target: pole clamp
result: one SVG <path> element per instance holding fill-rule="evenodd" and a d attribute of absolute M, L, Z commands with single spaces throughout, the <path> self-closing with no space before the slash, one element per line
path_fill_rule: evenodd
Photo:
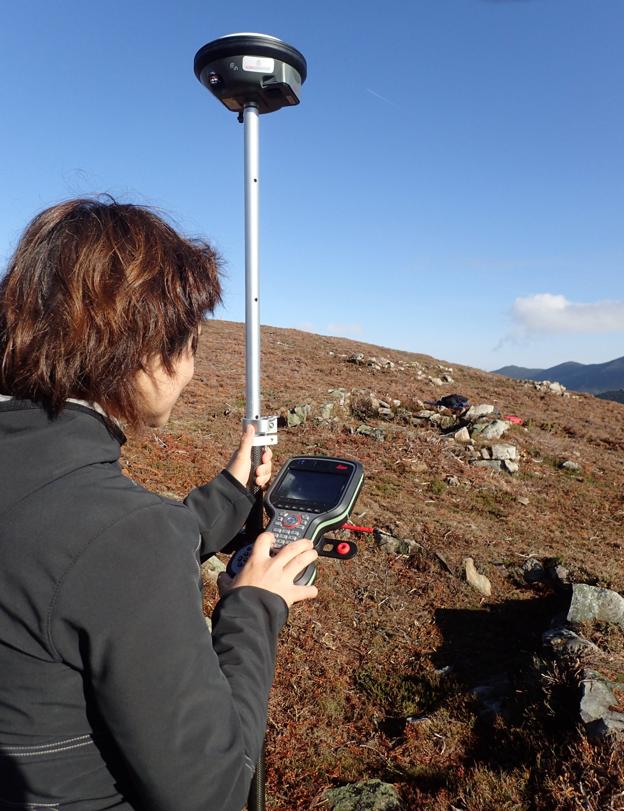
<path fill-rule="evenodd" d="M 270 416 L 266 417 L 261 417 L 257 419 L 247 418 L 243 418 L 242 422 L 245 427 L 249 424 L 253 425 L 255 429 L 255 435 L 251 445 L 256 446 L 261 446 L 263 447 L 277 444 L 278 439 L 277 434 L 278 420 L 278 416 Z"/>

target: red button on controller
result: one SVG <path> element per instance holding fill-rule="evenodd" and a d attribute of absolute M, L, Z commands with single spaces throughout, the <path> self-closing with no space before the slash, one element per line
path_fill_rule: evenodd
<path fill-rule="evenodd" d="M 288 514 L 283 516 L 282 521 L 282 526 L 286 528 L 293 528 L 299 526 L 301 523 L 301 514 Z"/>
<path fill-rule="evenodd" d="M 348 554 L 351 550 L 350 544 L 346 542 L 342 542 L 337 545 L 336 550 L 339 555 L 343 556 Z"/>

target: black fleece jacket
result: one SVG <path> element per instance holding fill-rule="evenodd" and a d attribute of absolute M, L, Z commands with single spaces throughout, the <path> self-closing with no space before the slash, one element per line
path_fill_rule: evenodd
<path fill-rule="evenodd" d="M 253 499 L 226 471 L 190 494 L 184 505 L 158 496 L 133 483 L 121 471 L 118 454 L 125 437 L 94 410 L 70 402 L 58 418 L 51 421 L 42 409 L 28 401 L 0 400 L 0 806 L 81 811 L 241 811 L 263 740 L 278 632 L 288 613 L 283 599 L 265 590 L 251 587 L 236 588 L 216 605 L 211 636 L 202 614 L 199 561 L 226 545 L 243 525 Z"/>

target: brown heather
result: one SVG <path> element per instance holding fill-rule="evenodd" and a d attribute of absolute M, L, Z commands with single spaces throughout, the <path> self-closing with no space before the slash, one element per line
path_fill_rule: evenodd
<path fill-rule="evenodd" d="M 280 637 L 276 677 L 270 702 L 267 741 L 269 811 L 304 811 L 327 808 L 321 798 L 325 788 L 367 778 L 381 778 L 397 785 L 406 811 L 421 809 L 440 811 L 602 811 L 624 809 L 624 753 L 616 746 L 589 743 L 578 723 L 578 669 L 575 663 L 563 669 L 541 649 L 540 634 L 562 607 L 562 598 L 547 587 L 524 586 L 517 570 L 528 554 L 560 559 L 574 578 L 624 591 L 622 556 L 624 517 L 624 406 L 585 395 L 566 399 L 540 393 L 513 380 L 454 364 L 455 385 L 441 390 L 405 372 L 379 371 L 346 363 L 339 355 L 359 351 L 400 361 L 419 360 L 430 374 L 438 371 L 434 358 L 291 330 L 262 327 L 264 414 L 305 402 L 324 404 L 328 388 L 371 389 L 384 399 L 427 400 L 455 390 L 475 403 L 488 402 L 529 422 L 504 436 L 522 451 L 520 471 L 514 476 L 473 468 L 459 460 L 435 429 L 377 423 L 388 431 L 385 443 L 347 432 L 359 419 L 333 429 L 312 424 L 282 431 L 275 450 L 276 468 L 293 453 L 326 453 L 358 458 L 368 475 L 354 514 L 355 522 L 395 532 L 443 555 L 454 574 L 448 573 L 432 553 L 400 558 L 377 549 L 370 536 L 356 536 L 360 554 L 346 564 L 326 559 L 320 563 L 318 600 L 294 608 Z M 243 413 L 244 373 L 243 325 L 213 320 L 205 325 L 199 344 L 196 377 L 186 391 L 168 428 L 124 449 L 130 476 L 155 490 L 181 496 L 219 471 L 237 442 Z M 503 718 L 483 717 L 471 689 L 502 673 L 510 675 Z M 493 583 L 493 597 L 484 601 L 460 576 L 461 561 L 469 554 Z M 574 476 L 556 467 L 562 458 L 579 459 L 584 469 Z M 218 595 L 207 584 L 204 609 L 210 614 Z M 458 476 L 460 487 L 446 486 L 448 475 Z M 420 461 L 413 474 L 403 459 Z M 624 669 L 609 676 L 624 681 Z M 449 675 L 435 672 L 450 665 Z M 412 724 L 405 717 L 423 717 Z"/>

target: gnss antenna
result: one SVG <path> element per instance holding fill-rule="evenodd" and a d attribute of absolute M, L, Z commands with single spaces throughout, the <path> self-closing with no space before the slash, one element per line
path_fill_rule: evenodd
<path fill-rule="evenodd" d="M 297 49 L 275 37 L 257 33 L 237 33 L 221 37 L 204 45 L 195 55 L 194 72 L 201 83 L 229 110 L 238 114 L 238 120 L 244 124 L 245 240 L 245 286 L 246 406 L 243 424 L 254 424 L 256 434 L 252 451 L 251 483 L 255 482 L 255 471 L 261 460 L 263 447 L 277 443 L 277 417 L 261 417 L 260 373 L 259 258 L 259 116 L 300 103 L 301 88 L 307 77 L 306 59 Z M 265 811 L 265 761 L 263 748 L 249 794 L 248 811 Z M 247 525 L 248 536 L 255 538 L 263 529 L 263 493 L 252 483 L 257 498 Z"/>

